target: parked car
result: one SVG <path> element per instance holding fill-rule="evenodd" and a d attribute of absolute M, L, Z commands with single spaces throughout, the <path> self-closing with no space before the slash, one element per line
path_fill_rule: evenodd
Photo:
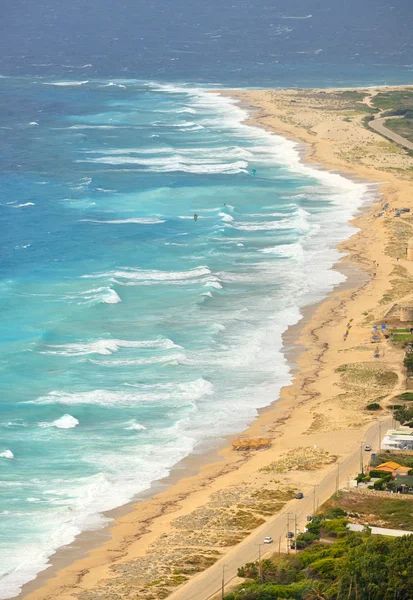
<path fill-rule="evenodd" d="M 368 452 L 372 450 L 371 446 L 369 445 L 365 445 L 364 450 Z"/>
<path fill-rule="evenodd" d="M 290 539 L 295 537 L 293 536 L 296 535 L 292 532 L 290 531 L 288 532 L 286 537 Z"/>
<path fill-rule="evenodd" d="M 295 497 L 297 499 L 302 499 L 304 498 L 304 494 L 300 492 L 298 492 Z"/>
<path fill-rule="evenodd" d="M 263 543 L 265 544 L 269 544 L 273 543 L 273 538 L 269 536 L 267 536 L 266 538 L 265 536 Z"/>

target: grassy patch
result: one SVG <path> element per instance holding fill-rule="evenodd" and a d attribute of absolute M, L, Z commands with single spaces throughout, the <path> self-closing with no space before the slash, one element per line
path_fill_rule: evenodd
<path fill-rule="evenodd" d="M 291 450 L 289 453 L 282 456 L 279 461 L 274 462 L 260 470 L 267 472 L 272 471 L 281 473 L 296 470 L 308 471 L 315 470 L 322 466 L 330 464 L 337 460 L 337 456 L 331 455 L 327 452 L 313 447 L 301 447 Z"/>
<path fill-rule="evenodd" d="M 351 363 L 342 365 L 335 370 L 341 374 L 342 384 L 349 386 L 368 388 L 383 388 L 392 389 L 397 382 L 398 378 L 396 373 L 392 371 L 384 369 L 380 366 L 372 363 Z"/>
<path fill-rule="evenodd" d="M 395 397 L 394 400 L 403 401 L 413 401 L 413 392 L 405 392 Z"/>
<path fill-rule="evenodd" d="M 413 118 L 395 118 L 393 119 L 388 119 L 385 121 L 385 125 L 388 129 L 401 136 L 412 142 L 413 142 Z"/>
<path fill-rule="evenodd" d="M 338 507 L 343 509 L 350 515 L 356 515 L 364 525 L 366 524 L 397 529 L 413 530 L 413 504 L 412 500 L 406 499 L 394 499 L 386 497 L 370 496 L 353 492 L 342 492 L 331 498 L 322 508 L 323 511 L 329 508 Z M 394 455 L 391 460 L 395 460 Z"/>
<path fill-rule="evenodd" d="M 413 110 L 413 90 L 409 89 L 405 89 L 403 90 L 399 90 L 383 92 L 380 93 L 375 96 L 372 101 L 373 105 L 379 109 L 387 111 L 387 114 L 403 114 L 406 112 Z"/>

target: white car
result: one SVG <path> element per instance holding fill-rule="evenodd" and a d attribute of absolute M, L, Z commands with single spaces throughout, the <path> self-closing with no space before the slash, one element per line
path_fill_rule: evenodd
<path fill-rule="evenodd" d="M 263 543 L 265 544 L 269 544 L 273 543 L 273 538 L 269 536 L 267 536 L 266 538 L 265 536 Z"/>

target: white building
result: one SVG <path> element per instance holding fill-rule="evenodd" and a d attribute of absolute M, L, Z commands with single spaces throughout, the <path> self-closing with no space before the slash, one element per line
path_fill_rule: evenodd
<path fill-rule="evenodd" d="M 395 430 L 388 430 L 381 443 L 381 450 L 409 450 L 413 451 L 413 429 L 405 427 L 406 428 L 402 428 Z"/>

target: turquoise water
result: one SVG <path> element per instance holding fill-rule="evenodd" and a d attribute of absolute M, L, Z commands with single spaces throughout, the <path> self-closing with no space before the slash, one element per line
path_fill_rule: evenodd
<path fill-rule="evenodd" d="M 257 410 L 277 398 L 280 388 L 291 380 L 282 350 L 282 333 L 301 318 L 300 308 L 322 297 L 344 278 L 330 268 L 340 256 L 334 245 L 353 231 L 346 222 L 370 196 L 368 186 L 302 165 L 296 144 L 242 123 L 247 114 L 232 101 L 198 88 L 125 80 L 61 81 L 30 78 L 5 79 L 1 100 L 17 107 L 15 114 L 0 117 L 5 132 L 0 183 L 2 232 L 0 358 L 2 389 L 0 431 L 0 578 L 0 598 L 9 598 L 46 566 L 53 550 L 74 540 L 78 532 L 103 526 L 107 520 L 100 513 L 129 501 L 153 481 L 167 475 L 174 464 L 194 450 L 205 449 L 226 434 L 242 430 L 257 415 Z"/>

